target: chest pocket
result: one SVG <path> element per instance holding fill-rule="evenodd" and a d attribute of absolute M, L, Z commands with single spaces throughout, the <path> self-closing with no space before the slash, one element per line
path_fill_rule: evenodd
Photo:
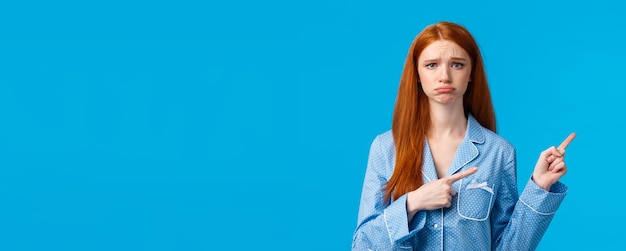
<path fill-rule="evenodd" d="M 457 192 L 458 197 L 457 206 L 458 214 L 463 218 L 476 221 L 483 221 L 488 219 L 490 212 L 494 194 L 494 185 L 487 182 L 482 182 L 474 180 L 468 183 L 465 179 L 460 180 L 459 189 Z"/>

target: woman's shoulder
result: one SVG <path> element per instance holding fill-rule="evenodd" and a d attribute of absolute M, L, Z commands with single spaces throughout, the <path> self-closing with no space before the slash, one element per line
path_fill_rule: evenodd
<path fill-rule="evenodd" d="M 499 148 L 510 151 L 514 151 L 514 147 L 507 139 L 500 135 L 486 128 L 483 128 L 483 133 L 485 140 L 485 144 L 491 145 L 491 146 Z"/>
<path fill-rule="evenodd" d="M 377 135 L 374 139 L 371 145 L 372 149 L 376 149 L 381 152 L 388 154 L 386 155 L 393 154 L 395 151 L 395 146 L 392 132 L 393 131 L 389 130 L 384 132 Z"/>
<path fill-rule="evenodd" d="M 393 146 L 394 145 L 393 140 L 393 135 L 391 130 L 388 130 L 384 132 L 377 135 L 375 139 L 375 140 L 379 141 L 379 144 L 384 145 L 389 145 Z"/>
<path fill-rule="evenodd" d="M 468 136 L 470 140 L 476 143 L 484 145 L 490 148 L 502 149 L 506 151 L 507 150 L 514 150 L 513 146 L 508 140 L 491 130 L 487 128 L 482 126 L 473 116 L 469 116 L 468 121 Z"/>
<path fill-rule="evenodd" d="M 372 165 L 368 165 L 368 168 L 373 168 L 385 176 L 391 176 L 393 168 L 393 164 L 395 160 L 395 147 L 393 137 L 391 130 L 378 134 L 372 142 L 370 150 L 369 161 Z"/>

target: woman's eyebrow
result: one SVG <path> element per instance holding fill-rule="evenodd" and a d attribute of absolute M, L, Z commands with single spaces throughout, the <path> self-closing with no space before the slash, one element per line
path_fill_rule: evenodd
<path fill-rule="evenodd" d="M 440 60 L 437 58 L 433 59 L 427 59 L 422 61 L 422 62 L 427 63 L 433 62 L 437 62 Z"/>
<path fill-rule="evenodd" d="M 421 62 L 426 63 L 437 62 L 441 60 L 438 58 L 434 58 L 436 59 L 426 59 L 421 61 Z M 450 60 L 455 61 L 466 61 L 466 59 L 461 57 L 451 57 Z"/>

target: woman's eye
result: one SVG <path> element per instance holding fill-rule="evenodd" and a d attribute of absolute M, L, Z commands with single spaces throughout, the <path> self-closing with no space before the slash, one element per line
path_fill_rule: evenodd
<path fill-rule="evenodd" d="M 464 66 L 462 63 L 453 63 L 452 66 L 454 68 L 460 69 L 461 68 Z"/>
<path fill-rule="evenodd" d="M 425 66 L 428 68 L 432 68 L 436 67 L 436 64 L 434 63 L 430 63 Z"/>

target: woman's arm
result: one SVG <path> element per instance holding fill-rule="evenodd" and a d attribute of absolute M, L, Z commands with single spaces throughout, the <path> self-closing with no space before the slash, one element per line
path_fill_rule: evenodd
<path fill-rule="evenodd" d="M 383 152 L 381 144 L 381 136 L 377 136 L 371 145 L 362 193 L 360 203 L 357 228 L 354 234 L 352 248 L 354 250 L 363 250 L 379 248 L 387 250 L 413 245 L 414 243 L 404 243 L 425 225 L 425 213 L 419 211 L 414 217 L 413 222 L 408 221 L 406 203 L 407 196 L 406 194 L 388 204 L 384 204 L 384 196 L 385 192 L 383 188 L 391 174 L 393 164 Z"/>
<path fill-rule="evenodd" d="M 521 195 L 517 198 L 515 151 L 505 165 L 502 181 L 493 210 L 491 218 L 492 222 L 492 250 L 535 250 L 567 192 L 567 186 L 557 181 L 563 176 L 567 170 L 563 159 L 565 147 L 572 141 L 576 134 L 571 134 L 558 148 L 552 147 L 542 152 L 536 165 L 533 175 L 526 185 Z"/>

